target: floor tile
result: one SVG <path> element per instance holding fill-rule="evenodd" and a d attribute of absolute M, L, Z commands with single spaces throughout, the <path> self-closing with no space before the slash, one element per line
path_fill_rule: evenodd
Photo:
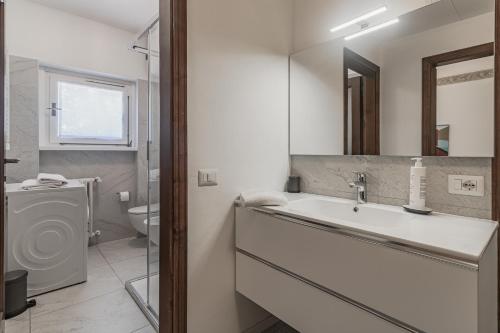
<path fill-rule="evenodd" d="M 147 326 L 142 328 L 136 331 L 131 332 L 133 333 L 156 333 L 155 329 L 150 325 Z"/>
<path fill-rule="evenodd" d="M 65 333 L 70 332 L 87 333 L 117 333 L 132 332 L 141 328 L 145 327 L 148 323 L 145 317 L 126 291 L 122 289 L 115 292 L 47 314 L 43 315 L 34 316 L 32 320 L 32 333 Z"/>
<path fill-rule="evenodd" d="M 90 268 L 97 268 L 102 267 L 108 265 L 108 264 L 103 256 L 100 252 L 96 245 L 88 248 L 88 260 L 87 267 Z"/>
<path fill-rule="evenodd" d="M 28 309 L 28 310 L 21 314 L 13 318 L 9 319 L 5 321 L 5 332 L 8 333 L 30 333 L 30 309 Z"/>
<path fill-rule="evenodd" d="M 129 280 L 144 276 L 147 274 L 147 256 L 141 256 L 132 259 L 120 261 L 121 262 L 112 263 L 111 266 L 114 271 L 123 284 Z"/>
<path fill-rule="evenodd" d="M 37 304 L 32 310 L 33 316 L 54 311 L 81 302 L 110 293 L 119 289 L 124 289 L 120 281 L 116 276 L 110 266 L 107 265 L 102 267 L 96 268 L 89 267 L 88 274 L 88 278 L 87 282 L 81 284 L 45 294 L 40 296 L 35 297 Z"/>
<path fill-rule="evenodd" d="M 126 239 L 98 244 L 97 246 L 99 250 L 106 260 L 110 264 L 119 262 L 125 260 L 127 260 L 142 256 L 146 256 L 147 252 L 147 238 L 128 238 Z"/>

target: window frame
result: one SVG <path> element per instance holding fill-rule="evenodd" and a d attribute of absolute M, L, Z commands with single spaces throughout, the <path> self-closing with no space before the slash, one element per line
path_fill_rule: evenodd
<path fill-rule="evenodd" d="M 39 70 L 40 74 L 39 85 L 40 102 L 39 107 L 39 148 L 41 151 L 46 150 L 56 150 L 121 151 L 137 151 L 138 129 L 138 120 L 139 108 L 137 96 L 138 96 L 138 84 L 136 80 L 117 77 L 113 75 L 94 72 L 83 70 L 78 70 L 64 67 L 55 67 L 42 63 Z M 55 135 L 58 130 L 57 124 L 51 115 L 51 104 L 55 97 L 54 85 L 56 81 L 60 81 L 98 87 L 96 88 L 100 88 L 121 90 L 125 92 L 124 98 L 127 98 L 127 109 L 124 113 L 123 128 L 125 132 L 123 140 L 109 140 L 82 138 L 64 138 L 61 140 Z"/>

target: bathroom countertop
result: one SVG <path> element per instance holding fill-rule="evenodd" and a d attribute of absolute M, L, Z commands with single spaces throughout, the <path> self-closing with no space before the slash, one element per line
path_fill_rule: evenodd
<path fill-rule="evenodd" d="M 297 194 L 285 193 L 289 200 L 289 205 L 280 207 L 262 207 L 268 212 L 306 220 L 319 224 L 352 231 L 370 236 L 377 237 L 400 244 L 408 245 L 414 248 L 439 254 L 468 262 L 478 263 L 487 247 L 495 235 L 499 225 L 496 221 L 437 213 L 426 216 L 413 214 L 406 211 L 401 207 L 367 203 L 359 206 L 359 213 L 353 213 L 354 201 L 325 196 L 301 193 Z M 321 209 L 326 206 L 329 210 Z M 363 217 L 356 221 L 358 216 Z"/>

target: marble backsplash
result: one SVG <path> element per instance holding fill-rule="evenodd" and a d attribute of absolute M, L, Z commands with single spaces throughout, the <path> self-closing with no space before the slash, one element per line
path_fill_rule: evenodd
<path fill-rule="evenodd" d="M 354 199 L 356 193 L 347 185 L 353 178 L 353 171 L 366 172 L 368 179 L 368 202 L 400 206 L 408 203 L 411 160 L 407 157 L 351 156 L 291 156 L 291 173 L 301 177 L 301 188 L 303 192 Z M 428 157 L 424 159 L 424 164 L 427 168 L 427 206 L 439 212 L 482 218 L 491 218 L 492 211 L 491 180 L 491 158 L 456 158 Z M 448 194 L 448 175 L 464 175 L 485 176 L 485 197 L 476 197 Z"/>

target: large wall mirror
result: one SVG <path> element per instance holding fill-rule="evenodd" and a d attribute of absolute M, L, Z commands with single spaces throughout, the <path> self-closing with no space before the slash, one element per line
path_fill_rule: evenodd
<path fill-rule="evenodd" d="M 441 0 L 422 3 L 420 9 L 410 8 L 405 12 L 392 10 L 390 2 L 375 10 L 371 1 L 365 8 L 356 2 L 360 9 L 359 14 L 365 17 L 350 25 L 343 24 L 356 18 L 348 17 L 332 30 L 332 37 L 328 42 L 312 46 L 292 54 L 290 65 L 290 150 L 292 155 L 360 155 L 494 157 L 494 50 L 495 0 Z"/>

